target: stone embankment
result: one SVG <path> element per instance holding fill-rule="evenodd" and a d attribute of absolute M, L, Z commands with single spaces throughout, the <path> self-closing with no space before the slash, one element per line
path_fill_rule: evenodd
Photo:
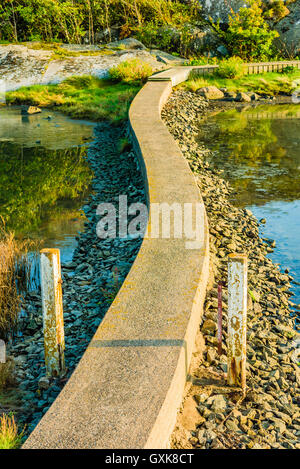
<path fill-rule="evenodd" d="M 199 127 L 199 119 L 216 106 L 195 93 L 178 90 L 172 94 L 162 113 L 163 119 L 187 159 L 194 174 L 204 200 L 209 222 L 211 267 L 215 280 L 208 290 L 204 310 L 204 315 L 192 361 L 182 405 L 172 437 L 172 448 L 300 448 L 299 401 L 300 380 L 299 357 L 299 335 L 294 328 L 294 319 L 291 315 L 290 286 L 291 277 L 278 269 L 266 255 L 273 249 L 259 237 L 259 224 L 250 211 L 235 207 L 229 202 L 230 186 L 222 177 L 220 171 L 209 167 L 205 160 L 208 150 L 196 141 Z M 227 329 L 227 288 L 223 287 L 223 353 L 220 357 L 217 352 L 217 286 L 220 281 L 226 283 L 228 255 L 233 252 L 246 253 L 249 259 L 249 281 L 247 342 L 247 394 L 243 400 L 240 390 L 227 387 L 225 376 L 227 369 L 226 345 Z"/>
<path fill-rule="evenodd" d="M 22 339 L 16 339 L 13 343 L 8 345 L 8 354 L 15 364 L 16 389 L 15 394 L 18 400 L 15 411 L 20 429 L 26 424 L 26 435 L 31 432 L 56 398 L 75 368 L 131 267 L 139 250 L 141 242 L 141 238 L 113 239 L 100 240 L 97 236 L 96 227 L 99 218 L 96 214 L 97 206 L 101 203 L 117 201 L 120 194 L 127 196 L 128 203 L 145 203 L 144 185 L 134 152 L 130 148 L 120 151 L 120 139 L 126 137 L 127 129 L 103 123 L 95 126 L 94 139 L 89 147 L 87 157 L 94 174 L 92 193 L 83 207 L 87 219 L 84 231 L 78 235 L 78 242 L 71 262 L 62 265 L 65 336 L 66 347 L 65 354 L 67 373 L 61 379 L 48 379 L 45 375 L 42 322 L 41 290 L 31 291 L 25 298 L 23 308 L 26 313 L 20 321 L 19 328 L 22 333 Z"/>

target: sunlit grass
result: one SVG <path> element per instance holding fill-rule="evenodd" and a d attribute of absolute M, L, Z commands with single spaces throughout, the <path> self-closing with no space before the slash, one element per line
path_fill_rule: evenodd
<path fill-rule="evenodd" d="M 295 71 L 287 74 L 281 73 L 269 73 L 254 75 L 246 75 L 240 78 L 232 79 L 221 78 L 217 74 L 200 77 L 194 73 L 189 80 L 178 86 L 180 87 L 195 92 L 202 87 L 211 86 L 215 86 L 219 88 L 226 88 L 230 91 L 241 92 L 253 92 L 275 96 L 279 94 L 284 94 L 291 95 L 296 86 L 295 81 L 300 79 L 300 70 Z"/>
<path fill-rule="evenodd" d="M 126 83 L 122 82 L 116 83 L 108 79 L 101 79 L 91 76 L 82 76 L 69 78 L 61 83 L 54 85 L 36 85 L 28 87 L 23 87 L 15 91 L 8 92 L 6 95 L 6 100 L 8 104 L 23 104 L 34 105 L 44 108 L 57 108 L 73 118 L 89 119 L 94 121 L 109 120 L 113 122 L 118 122 L 127 119 L 128 111 L 131 102 L 134 97 L 142 86 L 140 82 L 134 83 Z"/>

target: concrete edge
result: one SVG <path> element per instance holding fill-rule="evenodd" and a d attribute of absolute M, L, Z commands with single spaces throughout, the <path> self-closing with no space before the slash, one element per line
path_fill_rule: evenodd
<path fill-rule="evenodd" d="M 203 216 L 201 222 L 202 245 L 199 249 L 187 250 L 185 246 L 187 239 L 144 239 L 137 257 L 121 289 L 70 379 L 23 446 L 26 449 L 67 448 L 167 448 L 181 401 L 196 335 L 201 318 L 209 271 L 209 239 L 208 224 L 202 199 L 194 177 L 183 155 L 160 118 L 160 113 L 174 86 L 188 78 L 191 67 L 169 69 L 167 80 L 147 83 L 136 97 L 130 109 L 129 118 L 135 147 L 144 176 L 148 199 L 148 203 L 166 202 L 183 204 L 187 202 L 203 205 Z M 121 389 L 124 395 L 121 408 L 117 405 Z"/>

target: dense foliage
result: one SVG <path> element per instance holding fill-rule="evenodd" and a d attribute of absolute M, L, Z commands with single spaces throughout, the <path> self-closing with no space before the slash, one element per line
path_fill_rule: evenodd
<path fill-rule="evenodd" d="M 150 24 L 153 28 L 164 25 L 171 25 L 179 27 L 185 23 L 195 21 L 200 10 L 197 1 L 192 0 L 187 4 L 178 0 L 50 0 L 1 0 L 0 11 L 0 40 L 18 41 L 35 40 L 81 43 L 84 36 L 89 43 L 95 42 L 96 34 L 106 29 L 108 40 L 111 33 L 111 27 L 117 25 L 120 31 L 121 38 L 126 37 L 137 31 L 141 31 L 145 24 Z"/>
<path fill-rule="evenodd" d="M 232 55 L 238 56 L 245 60 L 266 60 L 274 55 L 273 43 L 278 34 L 276 31 L 270 29 L 265 19 L 264 14 L 263 5 L 261 0 L 248 0 L 248 6 L 240 9 L 238 13 L 232 11 L 229 20 L 229 26 L 225 31 L 221 29 L 220 24 L 212 24 L 217 33 L 226 44 L 229 51 Z"/>

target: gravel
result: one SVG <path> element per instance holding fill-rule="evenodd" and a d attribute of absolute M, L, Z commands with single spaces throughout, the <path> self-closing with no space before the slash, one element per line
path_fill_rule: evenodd
<path fill-rule="evenodd" d="M 275 248 L 275 242 L 259 238 L 259 223 L 249 210 L 234 207 L 228 200 L 231 189 L 228 182 L 222 178 L 221 171 L 209 167 L 204 158 L 210 150 L 195 141 L 202 117 L 215 107 L 198 94 L 177 89 L 171 96 L 162 113 L 162 117 L 188 161 L 201 191 L 208 217 L 210 234 L 211 280 L 205 301 L 203 318 L 197 342 L 192 361 L 189 381 L 171 440 L 173 448 L 197 448 L 202 449 L 215 448 L 277 448 L 300 449 L 300 402 L 299 333 L 295 328 L 295 321 L 290 308 L 292 304 L 291 299 L 290 284 L 293 279 L 288 273 L 283 273 L 266 255 Z M 247 393 L 244 399 L 240 389 L 228 387 L 226 383 L 227 362 L 226 351 L 227 327 L 227 288 L 223 287 L 223 353 L 220 357 L 217 353 L 217 288 L 219 281 L 227 281 L 227 257 L 232 252 L 248 254 L 248 286 L 251 293 L 248 298 L 247 349 Z M 187 426 L 182 423 L 190 420 L 181 418 L 191 409 L 191 396 L 198 412 L 203 418 L 203 423 Z M 185 404 L 188 400 L 189 410 Z"/>

